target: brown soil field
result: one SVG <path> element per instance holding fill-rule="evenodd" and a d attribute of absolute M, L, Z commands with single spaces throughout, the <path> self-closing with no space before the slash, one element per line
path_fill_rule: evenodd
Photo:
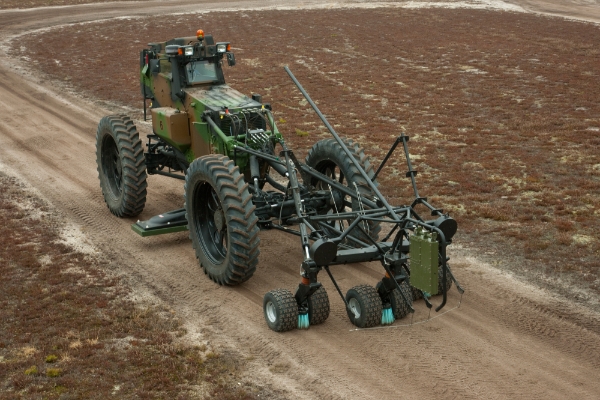
<path fill-rule="evenodd" d="M 188 398 L 251 399 L 271 397 L 275 392 L 263 389 L 242 376 L 244 361 L 238 354 L 220 352 L 205 342 L 190 346 L 185 338 L 187 332 L 175 311 L 151 302 L 133 301 L 126 277 L 117 274 L 111 261 L 94 252 L 86 243 L 74 245 L 73 234 L 64 235 L 65 223 L 58 212 L 19 180 L 0 171 L 0 237 L 4 238 L 0 251 L 0 388 L 0 399 L 32 398 L 57 399 L 104 399 L 108 398 L 181 399 Z"/>
<path fill-rule="evenodd" d="M 468 10 L 418 10 L 379 9 L 373 10 L 237 12 L 135 19 L 75 25 L 44 33 L 45 41 L 38 41 L 38 34 L 23 37 L 14 45 L 13 52 L 51 77 L 104 104 L 121 103 L 139 111 L 138 52 L 148 42 L 193 34 L 198 27 L 213 33 L 217 39 L 231 41 L 239 63 L 226 71 L 229 84 L 246 93 L 258 92 L 271 102 L 289 145 L 303 154 L 316 141 L 329 135 L 282 69 L 288 64 L 340 133 L 361 142 L 377 165 L 401 131 L 410 135 L 413 160 L 419 172 L 420 193 L 455 216 L 460 227 L 456 242 L 481 249 L 480 255 L 492 264 L 539 278 L 540 283 L 552 285 L 565 271 L 580 285 L 600 291 L 599 266 L 600 243 L 596 234 L 600 228 L 600 105 L 596 96 L 600 89 L 600 27 L 592 24 L 519 13 Z M 403 156 L 399 153 L 382 171 L 382 190 L 397 203 L 409 203 L 411 194 Z M 306 137 L 296 136 L 296 129 L 309 133 Z M 43 44 L 48 41 L 62 45 L 49 47 Z"/>

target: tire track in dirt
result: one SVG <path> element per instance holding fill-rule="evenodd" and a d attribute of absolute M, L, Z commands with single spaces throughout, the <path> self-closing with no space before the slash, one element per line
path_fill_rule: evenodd
<path fill-rule="evenodd" d="M 580 312 L 567 302 L 561 303 L 551 297 L 549 293 L 545 293 L 542 299 L 538 293 L 535 298 L 518 292 L 509 287 L 502 286 L 498 290 L 497 299 L 493 304 L 496 312 L 503 313 L 506 317 L 506 321 L 522 327 L 524 331 L 533 332 L 536 336 L 545 337 L 552 339 L 557 338 L 563 333 L 577 333 L 578 336 L 585 335 L 584 342 L 589 342 L 588 350 L 600 355 L 600 350 L 597 340 L 600 336 L 600 316 Z M 590 358 L 596 365 L 600 362 L 600 358 Z M 566 342 L 573 344 L 573 338 L 569 338 Z M 550 325 L 548 319 L 552 320 Z"/>
<path fill-rule="evenodd" d="M 54 160 L 51 156 L 47 155 L 37 146 L 31 146 L 26 140 L 22 139 L 4 127 L 0 126 L 0 131 L 7 137 L 11 139 L 16 147 L 21 149 L 25 152 L 27 157 L 33 157 L 39 160 L 42 160 L 45 165 L 55 171 L 60 171 L 62 170 L 58 164 Z M 67 179 L 75 186 L 84 186 L 84 181 L 78 177 L 73 175 L 67 175 L 63 177 Z M 52 150 L 47 148 L 44 150 Z"/>
<path fill-rule="evenodd" d="M 554 346 L 558 344 L 559 348 L 570 354 L 575 355 L 588 362 L 591 368 L 596 369 L 600 368 L 600 347 L 598 343 L 600 339 L 600 322 L 591 320 L 587 324 L 596 326 L 591 330 L 556 316 L 556 308 L 552 309 L 546 306 L 534 303 L 530 300 L 523 298 L 508 291 L 503 290 L 498 293 L 501 297 L 505 296 L 510 299 L 509 307 L 495 310 L 506 317 L 510 314 L 510 323 L 512 327 L 516 327 Z"/>
<path fill-rule="evenodd" d="M 376 371 L 381 369 L 380 364 L 394 366 L 398 363 L 397 354 L 389 345 L 394 339 L 390 340 L 390 333 L 394 336 L 394 330 L 366 330 L 352 333 L 350 337 L 343 336 L 347 346 L 344 346 L 343 356 L 331 354 L 326 354 L 324 358 L 329 359 L 333 357 L 342 358 L 339 363 L 345 365 L 351 371 L 350 376 L 355 376 L 366 370 Z M 338 335 L 340 331 L 346 330 L 350 327 L 343 304 L 329 282 L 323 282 L 330 295 L 332 303 L 332 315 L 325 325 L 311 328 L 311 330 L 319 331 L 317 335 L 309 334 L 311 344 L 321 351 L 325 351 L 318 345 L 323 339 L 323 333 L 327 332 Z M 340 282 L 345 281 L 372 281 L 381 277 L 381 274 L 369 269 L 363 270 L 354 270 L 357 266 L 338 266 L 338 271 L 334 270 L 334 274 Z M 421 366 L 417 370 L 431 370 L 430 359 L 438 353 L 443 354 L 443 350 L 436 346 L 435 342 L 419 339 L 418 345 L 431 348 L 428 351 L 411 356 L 412 361 Z M 438 368 L 442 371 L 438 374 L 433 373 L 432 378 L 444 379 L 445 371 L 451 369 L 452 365 L 445 362 L 438 364 Z M 387 349 L 377 355 L 375 364 L 370 364 L 373 359 L 372 349 Z M 298 357 L 302 364 L 310 362 L 299 352 Z M 381 395 L 390 396 L 395 392 L 384 390 Z M 362 351 L 365 342 L 369 343 L 369 350 Z M 352 386 L 345 378 L 340 378 L 345 385 Z M 468 396 L 468 392 L 463 394 L 475 399 L 476 394 Z M 348 289 L 353 284 L 345 285 L 344 290 Z M 424 312 L 422 305 L 417 310 Z M 335 319 L 335 325 L 328 324 Z M 467 375 L 460 377 L 466 381 Z M 404 320 L 399 322 L 409 323 Z M 399 348 L 401 342 L 397 342 Z M 355 356 L 355 362 L 351 357 Z M 393 379 L 389 375 L 387 379 Z M 380 380 L 386 380 L 383 376 Z"/>
<path fill-rule="evenodd" d="M 75 132 L 84 132 L 89 130 L 90 126 L 88 125 L 84 126 L 68 119 L 63 119 L 67 116 L 60 112 L 62 110 L 53 109 L 45 105 L 45 103 L 39 100 L 26 93 L 27 99 L 30 103 L 35 105 L 39 109 L 45 112 L 67 124 L 75 130 Z M 10 87 L 1 81 L 0 82 L 0 86 L 7 91 L 11 90 Z M 25 117 L 27 113 L 24 111 L 15 111 L 17 115 Z M 6 107 L 7 105 L 5 102 L 4 104 Z M 41 96 L 43 98 L 47 96 Z"/>

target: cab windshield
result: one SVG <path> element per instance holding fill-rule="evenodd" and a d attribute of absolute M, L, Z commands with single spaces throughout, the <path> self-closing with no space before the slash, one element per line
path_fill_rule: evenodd
<path fill-rule="evenodd" d="M 210 62 L 209 60 L 202 60 L 188 63 L 185 68 L 186 68 L 187 80 L 189 84 L 200 83 L 204 83 L 218 81 L 217 73 L 214 62 Z"/>

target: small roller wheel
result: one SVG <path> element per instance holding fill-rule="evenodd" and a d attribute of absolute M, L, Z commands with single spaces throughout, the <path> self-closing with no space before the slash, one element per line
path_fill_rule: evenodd
<path fill-rule="evenodd" d="M 329 300 L 328 295 L 324 287 L 321 287 L 311 295 L 308 299 L 308 309 L 309 321 L 310 325 L 315 325 L 320 324 L 326 321 L 329 315 L 330 311 L 330 304 Z"/>
<path fill-rule="evenodd" d="M 408 315 L 409 312 L 412 305 L 413 295 L 412 289 L 410 285 L 407 280 L 406 280 L 399 285 L 402 291 L 404 298 L 396 288 L 390 297 L 390 301 L 395 320 L 401 319 Z M 404 300 L 405 298 L 408 302 L 408 303 Z"/>
<path fill-rule="evenodd" d="M 298 322 L 298 306 L 294 296 L 288 289 L 276 289 L 265 294 L 263 301 L 263 309 L 266 322 L 270 329 L 277 332 L 283 332 L 296 329 Z"/>
<path fill-rule="evenodd" d="M 440 264 L 440 266 L 438 270 L 438 294 L 442 294 L 443 292 L 443 286 L 442 282 L 443 272 L 443 268 Z M 446 292 L 448 292 L 452 286 L 452 280 L 450 277 L 449 271 L 447 269 L 446 278 Z"/>
<path fill-rule="evenodd" d="M 374 287 L 367 285 L 359 285 L 350 289 L 346 295 L 346 300 L 348 303 L 349 308 L 347 311 L 350 321 L 356 326 L 360 328 L 366 328 L 375 326 L 380 324 L 382 312 L 382 304 L 381 299 L 377 291 Z"/>
<path fill-rule="evenodd" d="M 423 296 L 421 290 L 411 286 L 412 297 L 413 301 L 416 301 L 422 299 Z"/>

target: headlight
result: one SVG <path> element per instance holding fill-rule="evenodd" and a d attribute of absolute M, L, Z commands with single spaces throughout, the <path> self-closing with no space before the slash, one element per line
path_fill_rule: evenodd
<path fill-rule="evenodd" d="M 185 55 L 188 56 L 192 56 L 194 52 L 194 51 L 193 47 L 189 46 L 190 47 L 185 47 Z"/>
<path fill-rule="evenodd" d="M 175 56 L 179 54 L 180 48 L 178 45 L 168 45 L 165 47 L 165 51 L 168 56 Z"/>
<path fill-rule="evenodd" d="M 230 50 L 230 43 L 228 42 L 218 42 L 217 44 L 216 42 L 216 47 L 217 53 L 224 53 Z"/>

